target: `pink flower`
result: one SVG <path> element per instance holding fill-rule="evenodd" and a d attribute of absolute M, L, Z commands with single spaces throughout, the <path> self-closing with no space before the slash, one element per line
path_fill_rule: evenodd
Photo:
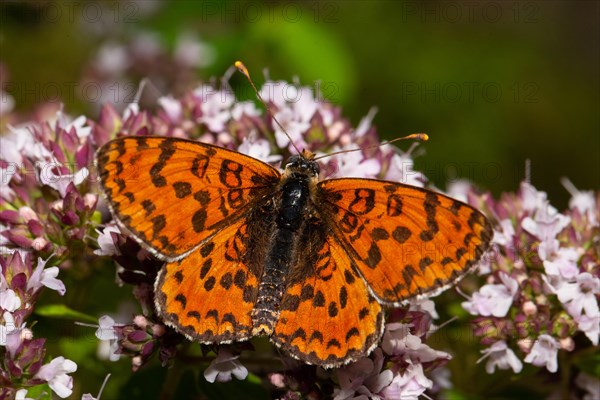
<path fill-rule="evenodd" d="M 200 111 L 201 109 L 202 114 L 198 122 L 205 124 L 210 131 L 217 133 L 224 131 L 227 123 L 231 118 L 231 108 L 235 102 L 235 98 L 231 92 L 223 90 L 217 90 L 208 85 L 203 85 L 194 90 L 194 95 L 201 98 Z"/>
<path fill-rule="evenodd" d="M 568 178 L 564 178 L 560 181 L 572 196 L 569 202 L 569 206 L 571 210 L 577 210 L 582 215 L 586 216 L 591 226 L 599 226 L 598 215 L 598 206 L 597 206 L 593 191 L 579 191 Z"/>
<path fill-rule="evenodd" d="M 376 158 L 366 158 L 361 151 L 355 151 L 353 152 L 336 154 L 332 158 L 337 164 L 337 169 L 335 172 L 335 177 L 345 177 L 368 178 L 376 178 L 381 170 L 381 164 Z M 356 146 L 351 144 L 341 149 L 336 149 L 333 151 L 356 149 Z"/>
<path fill-rule="evenodd" d="M 52 153 L 39 141 L 35 138 L 31 127 L 25 126 L 14 128 L 9 126 L 9 133 L 0 137 L 0 159 L 18 165 L 22 164 L 24 157 L 30 158 L 34 160 L 46 160 L 52 158 Z"/>
<path fill-rule="evenodd" d="M 403 355 L 406 360 L 411 360 L 417 362 L 429 362 L 440 358 L 445 359 L 449 359 L 452 357 L 447 353 L 435 350 L 423 343 L 420 337 L 410 334 L 410 325 L 401 323 L 387 323 L 381 344 L 381 348 L 389 355 Z"/>
<path fill-rule="evenodd" d="M 314 97 L 312 90 L 307 87 L 299 87 L 283 81 L 268 81 L 263 86 L 259 92 L 265 101 L 273 103 L 277 109 L 274 116 L 284 128 L 292 139 L 293 143 L 300 148 L 307 147 L 303 135 L 311 126 L 310 121 L 319 108 L 319 103 Z M 276 123 L 274 127 L 277 145 L 281 148 L 287 147 L 290 143 L 290 140 Z"/>
<path fill-rule="evenodd" d="M 560 343 L 553 337 L 547 334 L 542 334 L 536 340 L 530 352 L 523 361 L 539 367 L 544 366 L 551 372 L 556 372 L 558 368 L 557 353 L 560 348 Z"/>
<path fill-rule="evenodd" d="M 267 103 L 271 102 L 278 108 L 285 107 L 290 98 L 291 97 L 287 94 L 288 90 L 295 95 L 297 92 L 296 88 L 291 84 L 285 81 L 275 81 L 267 80 L 263 85 L 259 91 L 260 96 Z"/>
<path fill-rule="evenodd" d="M 393 379 L 390 385 L 383 389 L 382 393 L 384 398 L 389 399 L 416 400 L 428 389 L 432 388 L 433 382 L 424 375 L 423 367 L 420 363 L 412 364 L 412 362 L 408 361 L 408 366 L 403 374 L 398 373 Z"/>
<path fill-rule="evenodd" d="M 0 167 L 0 198 L 8 201 L 12 201 L 15 195 L 14 191 L 9 185 L 13 177 L 16 173 L 17 169 L 17 164 L 13 164 L 6 168 Z"/>
<path fill-rule="evenodd" d="M 552 215 L 558 211 L 553 207 L 548 205 L 547 197 L 546 193 L 542 191 L 538 191 L 534 186 L 529 183 L 525 181 L 521 183 L 520 189 L 520 193 L 521 203 L 523 210 L 527 212 L 532 214 L 536 213 L 539 209 L 544 208 L 548 208 L 548 210 Z"/>
<path fill-rule="evenodd" d="M 122 120 L 125 121 L 130 119 L 139 114 L 140 112 L 139 103 L 138 105 L 137 100 L 134 100 L 134 102 L 128 104 L 125 108 L 123 112 L 123 115 Z M 140 85 L 141 87 L 143 84 L 143 80 Z"/>
<path fill-rule="evenodd" d="M 36 166 L 39 170 L 39 178 L 41 183 L 49 186 L 59 191 L 61 197 L 65 197 L 69 185 L 72 181 L 76 185 L 80 184 L 89 176 L 89 171 L 86 166 L 82 168 L 74 174 L 56 174 L 54 170 L 61 167 L 61 164 L 57 162 L 37 162 Z"/>
<path fill-rule="evenodd" d="M 512 220 L 507 218 L 499 222 L 500 230 L 494 230 L 494 233 L 492 241 L 502 246 L 506 246 L 512 244 L 515 235 L 515 231 Z"/>
<path fill-rule="evenodd" d="M 414 171 L 414 162 L 409 153 L 408 152 L 402 154 L 394 153 L 390 161 L 389 167 L 385 175 L 384 179 L 388 180 L 395 181 L 414 186 L 423 187 L 426 179 L 423 173 Z"/>
<path fill-rule="evenodd" d="M 261 113 L 256 107 L 255 103 L 247 100 L 242 102 L 236 102 L 231 111 L 233 119 L 237 120 L 241 119 L 244 115 L 252 117 L 257 117 L 261 115 Z"/>
<path fill-rule="evenodd" d="M 584 314 L 580 316 L 576 319 L 578 325 L 578 329 L 583 332 L 589 338 L 593 345 L 597 346 L 599 344 L 600 328 L 600 315 L 598 315 L 591 317 Z"/>
<path fill-rule="evenodd" d="M 25 322 L 20 327 L 8 332 L 6 336 L 5 341 L 6 348 L 10 357 L 15 358 L 20 347 L 24 340 L 33 340 L 33 332 L 29 329 L 25 327 Z"/>
<path fill-rule="evenodd" d="M 64 283 L 56 278 L 59 272 L 59 268 L 55 266 L 56 267 L 44 268 L 48 260 L 42 260 L 39 256 L 36 269 L 33 272 L 27 283 L 27 290 L 33 289 L 35 292 L 43 286 L 45 286 L 51 289 L 59 292 L 59 294 L 64 295 L 66 291 Z"/>
<path fill-rule="evenodd" d="M 109 315 L 104 315 L 99 318 L 99 326 L 95 333 L 96 337 L 104 343 L 108 343 L 108 351 L 102 351 L 104 346 L 100 346 L 100 347 L 98 352 L 103 354 L 99 354 L 100 358 L 107 358 L 111 361 L 118 361 L 120 358 L 120 354 L 116 353 L 119 349 L 118 339 L 119 337 L 115 329 L 115 322 Z M 104 353 L 108 353 L 108 357 L 104 356 Z"/>
<path fill-rule="evenodd" d="M 447 189 L 446 191 L 447 195 L 453 198 L 463 202 L 467 203 L 469 194 L 472 192 L 473 188 L 472 184 L 470 181 L 463 179 L 457 179 L 452 181 L 447 185 Z"/>
<path fill-rule="evenodd" d="M 559 241 L 555 238 L 571 221 L 570 217 L 564 215 L 556 212 L 547 204 L 539 208 L 535 214 L 535 218 L 527 217 L 521 222 L 522 228 L 539 239 L 540 241 L 538 253 L 542 260 L 546 260 L 559 249 Z"/>
<path fill-rule="evenodd" d="M 86 126 L 87 121 L 87 117 L 82 115 L 72 120 L 66 115 L 59 111 L 57 114 L 56 126 L 55 127 L 56 130 L 60 128 L 64 129 L 67 133 L 73 130 L 78 138 L 83 139 L 87 138 L 90 135 L 92 128 L 91 126 Z"/>
<path fill-rule="evenodd" d="M 8 335 L 16 329 L 15 321 L 13 316 L 10 312 L 6 311 L 2 314 L 3 323 L 0 323 L 0 346 L 6 346 L 7 344 Z"/>
<path fill-rule="evenodd" d="M 569 280 L 573 279 L 578 275 L 579 269 L 577 262 L 580 256 L 580 253 L 578 249 L 573 247 L 560 247 L 551 258 L 553 260 L 544 260 L 543 263 L 547 275 L 559 276 L 561 278 Z"/>
<path fill-rule="evenodd" d="M 439 314 L 437 312 L 435 308 L 435 303 L 431 299 L 427 298 L 423 298 L 419 299 L 414 299 L 410 300 L 410 311 L 418 311 L 428 313 L 433 320 L 439 318 Z"/>
<path fill-rule="evenodd" d="M 600 279 L 587 272 L 577 275 L 577 281 L 573 283 L 563 283 L 559 285 L 556 291 L 558 298 L 566 308 L 570 315 L 576 318 L 580 316 L 585 312 L 586 315 L 593 318 L 600 315 L 598 303 L 596 295 L 600 293 Z"/>
<path fill-rule="evenodd" d="M 37 378 L 47 381 L 51 389 L 61 398 L 65 398 L 71 395 L 73 386 L 73 378 L 66 374 L 75 372 L 77 369 L 77 365 L 72 361 L 61 356 L 56 358 L 55 358 L 48 364 L 42 366 L 35 376 Z"/>
<path fill-rule="evenodd" d="M 175 123 L 179 121 L 182 117 L 182 106 L 180 101 L 175 99 L 171 96 L 163 96 L 158 99 L 159 104 L 165 112 L 166 115 L 171 122 Z"/>
<path fill-rule="evenodd" d="M 357 127 L 352 132 L 352 136 L 357 137 L 362 137 L 366 135 L 372 128 L 372 122 L 377 112 L 377 108 L 373 106 L 369 111 L 366 116 L 361 119 Z"/>
<path fill-rule="evenodd" d="M 239 356 L 237 355 L 234 356 L 228 349 L 221 347 L 216 358 L 209 365 L 204 372 L 204 376 L 207 381 L 211 383 L 218 382 L 227 382 L 232 379 L 232 375 L 240 380 L 244 380 L 248 374 L 248 370 L 237 360 Z"/>
<path fill-rule="evenodd" d="M 470 301 L 462 303 L 463 308 L 473 315 L 501 317 L 505 317 L 512 304 L 514 298 L 518 292 L 519 285 L 517 281 L 504 272 L 498 273 L 503 284 L 488 284 L 481 287 L 479 291 L 474 293 Z"/>
<path fill-rule="evenodd" d="M 0 308 L 6 311 L 13 312 L 21 307 L 21 300 L 12 289 L 7 289 L 3 290 L 0 290 Z"/>
<path fill-rule="evenodd" d="M 269 163 L 274 163 L 279 161 L 283 158 L 281 155 L 271 154 L 271 147 L 269 143 L 266 139 L 259 139 L 254 136 L 256 135 L 250 135 L 250 137 L 244 138 L 242 144 L 238 147 L 238 151 L 242 153 L 263 161 Z"/>
<path fill-rule="evenodd" d="M 476 362 L 478 363 L 488 358 L 486 365 L 486 372 L 490 374 L 494 373 L 496 367 L 505 370 L 511 368 L 515 373 L 519 373 L 522 369 L 522 364 L 513 351 L 507 345 L 504 340 L 493 343 L 489 348 L 480 351 L 485 355 Z"/>
<path fill-rule="evenodd" d="M 110 256 L 114 255 L 118 253 L 113 238 L 113 234 L 121 234 L 120 230 L 117 226 L 113 225 L 107 225 L 101 232 L 97 230 L 99 234 L 97 241 L 100 249 L 94 250 L 94 254 L 102 256 Z"/>
<path fill-rule="evenodd" d="M 334 400 L 341 400 L 362 398 L 367 399 L 380 399 L 379 393 L 392 382 L 393 374 L 391 370 L 382 370 L 384 359 L 383 353 L 380 348 L 376 348 L 373 353 L 374 359 L 368 358 L 364 358 L 337 370 L 337 374 L 340 386 L 340 389 L 334 390 Z"/>

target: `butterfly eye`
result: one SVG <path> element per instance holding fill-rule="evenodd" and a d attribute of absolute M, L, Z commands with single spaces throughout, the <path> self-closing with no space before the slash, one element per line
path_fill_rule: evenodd
<path fill-rule="evenodd" d="M 292 170 L 306 175 L 310 175 L 314 177 L 319 176 L 320 168 L 317 162 L 311 160 L 307 160 L 306 158 L 300 155 L 294 155 L 290 157 L 285 165 L 286 170 Z"/>
<path fill-rule="evenodd" d="M 301 157 L 297 155 L 294 155 L 290 157 L 285 165 L 285 168 L 291 168 L 300 166 L 301 162 Z"/>

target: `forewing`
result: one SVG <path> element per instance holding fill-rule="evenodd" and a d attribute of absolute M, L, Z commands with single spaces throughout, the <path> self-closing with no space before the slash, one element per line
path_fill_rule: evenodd
<path fill-rule="evenodd" d="M 383 303 L 398 305 L 411 297 L 421 295 L 434 295 L 461 277 L 475 265 L 488 245 L 492 235 L 491 225 L 481 212 L 466 204 L 435 192 L 402 184 L 368 179 L 334 179 L 320 182 L 317 189 L 322 218 L 340 239 L 358 267 L 359 272 L 367 282 L 373 293 Z"/>
<path fill-rule="evenodd" d="M 281 310 L 271 341 L 287 353 L 305 362 L 325 367 L 336 367 L 359 359 L 369 354 L 381 337 L 383 328 L 383 313 L 380 305 L 370 293 L 365 283 L 357 273 L 356 269 L 344 248 L 331 236 L 327 236 L 319 249 L 315 249 L 317 262 L 309 266 L 297 265 L 302 271 L 311 268 L 305 279 L 300 280 L 288 287 L 282 299 Z M 307 253 L 307 259 L 312 258 Z"/>
<path fill-rule="evenodd" d="M 114 216 L 136 239 L 158 257 L 171 262 L 183 257 L 216 232 L 239 217 L 255 199 L 265 196 L 280 179 L 280 174 L 275 168 L 251 157 L 215 146 L 177 138 L 135 136 L 119 138 L 108 143 L 99 149 L 96 159 L 101 185 Z"/>
<path fill-rule="evenodd" d="M 252 327 L 251 312 L 256 299 L 257 285 L 257 278 L 250 269 L 245 258 L 249 239 L 245 219 L 236 223 L 226 227 L 183 260 L 166 264 L 162 269 L 156 281 L 155 296 L 156 307 L 163 320 L 190 339 L 206 343 L 226 343 L 250 339 Z"/>

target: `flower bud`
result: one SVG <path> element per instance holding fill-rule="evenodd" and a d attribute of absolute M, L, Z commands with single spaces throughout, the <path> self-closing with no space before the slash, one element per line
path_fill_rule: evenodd
<path fill-rule="evenodd" d="M 575 346 L 574 340 L 570 336 L 559 340 L 561 348 L 569 352 L 574 350 Z"/>
<path fill-rule="evenodd" d="M 523 303 L 522 309 L 523 311 L 526 316 L 531 316 L 536 314 L 537 312 L 537 306 L 531 301 L 527 301 Z"/>

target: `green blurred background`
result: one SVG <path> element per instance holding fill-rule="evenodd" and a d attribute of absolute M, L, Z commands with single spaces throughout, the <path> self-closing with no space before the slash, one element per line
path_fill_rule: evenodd
<path fill-rule="evenodd" d="M 267 67 L 272 78 L 290 80 L 296 75 L 303 84 L 313 85 L 320 80 L 324 96 L 343 107 L 344 113 L 355 125 L 374 105 L 379 110 L 374 121 L 382 138 L 394 138 L 414 132 L 428 132 L 432 138 L 416 165 L 437 185 L 444 188 L 447 180 L 458 176 L 471 179 L 496 193 L 515 190 L 525 173 L 525 159 L 531 159 L 531 182 L 549 194 L 550 201 L 559 208 L 566 207 L 569 196 L 558 180 L 567 175 L 579 189 L 600 189 L 600 168 L 599 1 L 486 1 L 446 2 L 428 1 L 220 2 L 216 1 L 136 2 L 1 2 L 2 25 L 0 59 L 8 69 L 8 92 L 15 98 L 17 111 L 26 111 L 43 97 L 47 83 L 59 85 L 66 111 L 96 117 L 98 100 L 81 96 L 82 86 L 77 83 L 90 67 L 99 46 L 108 41 L 122 41 L 141 32 L 150 33 L 166 48 L 173 48 L 180 32 L 192 33 L 214 49 L 214 63 L 196 69 L 196 81 L 222 75 L 236 58 L 244 60 L 259 84 L 263 81 L 262 70 Z M 155 97 L 183 89 L 169 87 L 168 82 L 153 93 Z M 241 77 L 234 75 L 233 84 L 244 84 Z"/>
<path fill-rule="evenodd" d="M 374 121 L 382 138 L 390 139 L 415 132 L 427 132 L 432 139 L 422 147 L 427 153 L 416 158 L 416 168 L 443 189 L 450 179 L 469 178 L 498 196 L 502 191 L 515 191 L 525 175 L 525 160 L 531 160 L 531 182 L 549 194 L 550 201 L 560 210 L 567 206 L 569 195 L 559 182 L 566 175 L 580 190 L 600 189 L 600 90 L 599 1 L 470 1 L 463 2 L 339 1 L 199 2 L 108 1 L 104 2 L 4 1 L 0 2 L 0 81 L 15 103 L 13 124 L 41 113 L 39 104 L 45 101 L 63 102 L 68 113 L 96 118 L 101 100 L 119 100 L 121 106 L 132 99 L 141 78 L 149 78 L 144 104 L 155 108 L 158 96 L 179 93 L 199 82 L 223 75 L 237 58 L 245 61 L 260 86 L 265 68 L 271 78 L 291 81 L 296 76 L 302 84 L 320 87 L 325 97 L 340 107 L 354 125 L 375 106 L 379 109 Z M 69 320 L 56 329 L 56 322 L 37 313 L 36 335 L 53 338 L 49 352 L 75 359 L 80 371 L 76 376 L 77 393 L 95 391 L 108 371 L 113 371 L 106 398 L 155 398 L 164 382 L 170 380 L 167 370 L 156 365 L 131 376 L 129 359 L 113 365 L 96 359 L 97 342 L 91 328 L 75 327 Z M 68 303 L 96 317 L 120 307 L 126 319 L 138 311 L 134 305 L 123 312 L 123 301 L 131 298 L 131 287 L 115 288 L 112 268 L 94 272 L 93 284 L 80 285 L 88 277 L 68 277 Z M 460 340 L 441 339 L 440 349 L 450 347 L 454 355 L 470 346 L 469 358 L 451 365 L 456 391 L 484 393 L 508 383 L 512 374 L 500 373 L 478 380 L 482 367 L 475 363 L 479 348 L 466 326 L 460 326 Z M 211 50 L 203 50 L 204 61 L 182 70 L 167 57 L 174 55 L 183 35 L 200 41 Z M 118 48 L 122 44 L 137 54 L 132 65 L 100 67 L 102 49 Z M 206 391 L 236 396 L 237 385 L 208 385 L 199 378 Z M 230 82 L 249 99 L 252 95 L 243 77 L 235 73 Z M 44 298 L 49 303 L 59 303 L 63 300 L 50 294 Z M 98 97 L 95 82 L 101 82 L 105 97 Z M 111 60 L 122 61 L 117 50 Z M 194 380 L 193 376 L 183 375 L 182 381 Z"/>

